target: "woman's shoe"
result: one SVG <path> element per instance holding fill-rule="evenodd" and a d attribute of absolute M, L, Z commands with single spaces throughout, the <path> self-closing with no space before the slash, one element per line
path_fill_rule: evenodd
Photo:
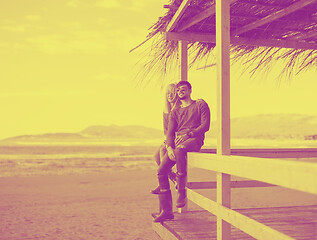
<path fill-rule="evenodd" d="M 151 193 L 154 194 L 159 194 L 160 192 L 160 186 L 159 186 L 153 190 L 151 190 Z"/>

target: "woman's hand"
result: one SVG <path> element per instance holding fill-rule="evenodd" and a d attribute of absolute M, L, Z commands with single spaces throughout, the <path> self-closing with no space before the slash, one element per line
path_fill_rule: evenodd
<path fill-rule="evenodd" d="M 176 161 L 175 154 L 174 153 L 174 149 L 173 148 L 169 146 L 168 148 L 167 146 L 167 152 L 168 156 L 172 161 Z"/>

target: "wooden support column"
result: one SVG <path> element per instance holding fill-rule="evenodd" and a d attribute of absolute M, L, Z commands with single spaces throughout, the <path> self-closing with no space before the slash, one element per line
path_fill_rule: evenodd
<path fill-rule="evenodd" d="M 230 0 L 216 0 L 216 40 L 217 62 L 217 111 L 218 131 L 217 154 L 222 155 L 230 155 Z M 217 173 L 217 202 L 222 205 L 229 208 L 231 207 L 230 175 L 221 173 Z M 217 240 L 227 240 L 231 239 L 231 225 L 223 220 L 221 217 L 217 217 Z"/>
<path fill-rule="evenodd" d="M 180 65 L 180 81 L 188 81 L 188 42 L 186 41 L 179 41 L 179 47 Z M 186 198 L 186 203 L 184 207 L 182 208 L 178 208 L 178 212 L 180 213 L 185 212 L 188 210 L 188 201 Z M 188 170 L 187 168 L 187 172 L 188 174 Z M 187 167 L 188 169 L 188 166 Z"/>
<path fill-rule="evenodd" d="M 188 49 L 187 45 L 188 45 L 187 41 L 179 41 L 179 47 L 180 65 L 180 80 L 183 81 L 188 81 Z"/>

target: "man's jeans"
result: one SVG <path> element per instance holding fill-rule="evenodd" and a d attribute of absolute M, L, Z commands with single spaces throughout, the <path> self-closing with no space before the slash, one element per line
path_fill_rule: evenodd
<path fill-rule="evenodd" d="M 196 152 L 200 150 L 203 144 L 203 142 L 194 138 L 190 138 L 178 145 L 174 151 L 176 161 L 173 161 L 169 158 L 167 153 L 162 157 L 160 167 L 159 165 L 158 172 L 158 178 L 159 184 L 161 189 L 167 190 L 170 189 L 168 177 L 168 174 L 173 166 L 176 164 L 177 170 L 177 175 L 180 176 L 184 176 L 184 178 L 187 174 L 187 152 Z"/>

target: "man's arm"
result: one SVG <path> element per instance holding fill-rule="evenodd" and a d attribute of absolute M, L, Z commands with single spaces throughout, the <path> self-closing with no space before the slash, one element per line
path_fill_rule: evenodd
<path fill-rule="evenodd" d="M 193 129 L 187 134 L 189 137 L 193 137 L 201 135 L 208 131 L 210 127 L 210 110 L 208 104 L 204 101 L 202 100 L 198 103 L 200 104 L 201 116 L 201 123 L 197 128 Z"/>

